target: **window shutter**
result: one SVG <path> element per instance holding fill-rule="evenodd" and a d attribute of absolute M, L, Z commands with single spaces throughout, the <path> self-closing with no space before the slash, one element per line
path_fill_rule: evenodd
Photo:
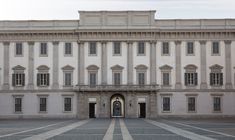
<path fill-rule="evenodd" d="M 16 77 L 15 74 L 12 74 L 12 86 L 15 86 L 16 83 L 15 82 L 16 78 L 15 80 Z"/>
<path fill-rule="evenodd" d="M 195 80 L 194 78 L 195 82 L 195 85 L 198 85 L 198 79 L 197 75 L 198 77 L 197 73 L 194 73 L 195 77 L 194 76 Z"/>
<path fill-rule="evenodd" d="M 25 74 L 23 72 L 22 77 L 22 86 L 25 86 Z"/>
<path fill-rule="evenodd" d="M 49 73 L 45 74 L 47 75 L 46 79 L 47 77 L 47 86 L 51 85 L 50 84 L 50 80 Z"/>
<path fill-rule="evenodd" d="M 213 85 L 213 73 L 210 73 L 210 85 Z"/>
<path fill-rule="evenodd" d="M 37 77 L 37 86 L 40 86 L 40 74 L 38 72 Z"/>
<path fill-rule="evenodd" d="M 188 80 L 187 73 L 185 73 L 185 85 L 187 86 L 188 85 L 187 82 Z"/>
<path fill-rule="evenodd" d="M 223 83 L 223 73 L 220 73 L 220 84 L 222 87 Z"/>

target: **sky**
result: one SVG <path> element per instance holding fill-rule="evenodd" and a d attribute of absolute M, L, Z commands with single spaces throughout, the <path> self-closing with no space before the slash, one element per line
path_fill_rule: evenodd
<path fill-rule="evenodd" d="M 81 10 L 82 11 L 86 10 L 90 11 L 95 10 L 95 11 L 104 10 L 120 11 L 121 10 L 156 10 L 155 19 L 196 19 L 203 18 L 201 19 L 222 18 L 235 18 L 235 0 L 0 0 L 0 20 L 54 20 L 79 19 L 78 11 Z"/>

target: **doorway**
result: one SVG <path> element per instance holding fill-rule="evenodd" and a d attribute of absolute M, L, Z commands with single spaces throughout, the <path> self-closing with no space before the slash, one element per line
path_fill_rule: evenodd
<path fill-rule="evenodd" d="M 122 112 L 121 106 L 121 102 L 119 101 L 114 101 L 113 104 L 113 116 L 122 116 L 121 112 Z"/>
<path fill-rule="evenodd" d="M 114 94 L 110 99 L 111 104 L 110 105 L 110 109 L 111 115 L 110 113 L 111 117 L 123 117 L 125 116 L 124 112 L 125 110 L 123 109 L 125 109 L 124 105 L 125 107 L 124 101 L 124 97 L 122 95 L 118 94 Z"/>
<path fill-rule="evenodd" d="M 139 118 L 145 118 L 146 116 L 146 103 L 139 103 Z"/>
<path fill-rule="evenodd" d="M 95 107 L 96 103 L 89 103 L 89 118 L 96 118 L 95 113 Z"/>

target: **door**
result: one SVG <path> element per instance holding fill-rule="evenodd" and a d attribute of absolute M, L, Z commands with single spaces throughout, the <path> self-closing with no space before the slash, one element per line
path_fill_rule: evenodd
<path fill-rule="evenodd" d="M 122 116 L 121 111 L 122 111 L 121 108 L 121 102 L 119 101 L 114 101 L 113 104 L 113 114 L 114 118 L 116 116 Z"/>
<path fill-rule="evenodd" d="M 89 118 L 95 118 L 95 104 L 97 103 L 89 103 Z"/>
<path fill-rule="evenodd" d="M 146 116 L 146 103 L 139 103 L 140 111 L 139 119 L 140 118 L 145 118 Z"/>

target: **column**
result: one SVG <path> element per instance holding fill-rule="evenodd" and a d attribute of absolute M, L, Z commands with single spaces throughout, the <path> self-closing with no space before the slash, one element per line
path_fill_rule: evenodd
<path fill-rule="evenodd" d="M 30 90 L 34 89 L 34 42 L 28 42 L 28 53 L 29 51 L 28 58 L 28 89 Z"/>
<path fill-rule="evenodd" d="M 52 88 L 54 89 L 58 89 L 59 87 L 59 83 L 58 79 L 59 75 L 59 70 L 58 72 L 59 68 L 59 49 L 58 47 L 59 43 L 60 42 L 56 41 L 52 43 L 53 45 L 53 79 Z"/>
<path fill-rule="evenodd" d="M 84 42 L 78 42 L 78 85 L 82 85 L 86 84 L 84 82 L 85 68 L 84 69 L 85 65 L 83 64 L 85 63 L 84 59 L 85 61 L 84 52 L 85 54 L 84 49 Z"/>
<path fill-rule="evenodd" d="M 10 42 L 3 42 L 4 48 L 4 55 L 3 53 L 4 57 L 3 56 L 4 60 L 4 64 L 3 77 L 3 85 L 2 89 L 5 90 L 9 90 L 9 69 L 10 71 L 9 66 L 9 62 L 10 64 L 9 59 L 10 59 L 9 56 L 9 52 Z"/>
<path fill-rule="evenodd" d="M 103 85 L 107 85 L 107 47 L 106 42 L 101 42 L 102 47 L 101 56 L 101 76 L 102 74 L 101 80 L 102 80 L 101 84 Z"/>
<path fill-rule="evenodd" d="M 128 85 L 132 85 L 133 83 L 133 48 L 132 44 L 134 43 L 131 42 L 127 42 L 127 83 Z"/>
<path fill-rule="evenodd" d="M 225 42 L 225 72 L 226 78 L 225 76 L 226 80 L 225 87 L 227 89 L 232 89 L 232 84 L 231 80 L 232 82 L 231 76 L 232 78 L 231 65 L 231 40 L 227 40 L 223 42 Z"/>
<path fill-rule="evenodd" d="M 176 80 L 175 89 L 181 89 L 182 87 L 181 78 L 182 80 L 181 75 L 181 41 L 175 41 L 176 48 L 175 49 L 176 64 Z"/>
<path fill-rule="evenodd" d="M 156 83 L 156 41 L 155 43 L 154 41 L 150 43 L 150 83 L 151 85 L 155 85 Z"/>
<path fill-rule="evenodd" d="M 203 89 L 207 89 L 207 65 L 206 50 L 206 41 L 200 41 L 200 60 L 201 64 L 200 68 L 201 72 L 200 70 L 201 77 L 201 81 L 200 88 Z"/>

